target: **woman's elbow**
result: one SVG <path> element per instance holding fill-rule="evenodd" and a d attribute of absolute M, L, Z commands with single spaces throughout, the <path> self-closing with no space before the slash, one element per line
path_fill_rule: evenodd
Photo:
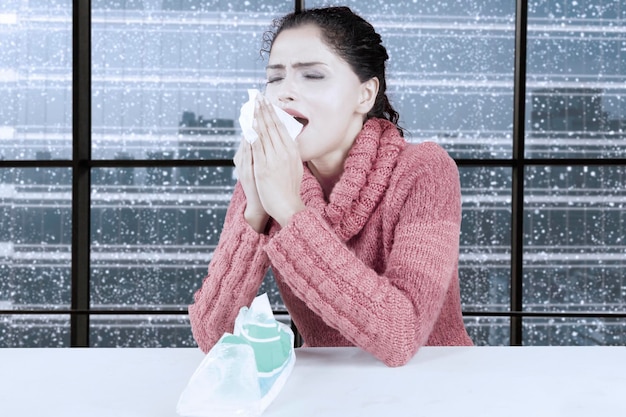
<path fill-rule="evenodd" d="M 393 337 L 390 337 L 389 343 L 384 355 L 379 356 L 383 363 L 389 367 L 398 367 L 407 364 L 415 355 L 421 345 L 420 341 L 422 338 L 416 332 L 408 331 L 397 331 Z"/>

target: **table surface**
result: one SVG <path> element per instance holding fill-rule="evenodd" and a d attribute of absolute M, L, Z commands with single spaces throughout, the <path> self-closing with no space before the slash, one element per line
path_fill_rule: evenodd
<path fill-rule="evenodd" d="M 388 368 L 367 353 L 355 348 L 301 348 L 296 351 L 296 365 L 284 388 L 262 417 L 295 416 L 468 416 L 485 417 L 626 416 L 626 347 L 427 347 L 421 349 L 409 364 L 398 368 Z M 175 417 L 177 399 L 204 355 L 197 349 L 187 348 L 142 349 L 62 348 L 58 349 L 0 349 L 0 415 L 27 417 L 97 417 L 104 416 L 127 417 Z"/>

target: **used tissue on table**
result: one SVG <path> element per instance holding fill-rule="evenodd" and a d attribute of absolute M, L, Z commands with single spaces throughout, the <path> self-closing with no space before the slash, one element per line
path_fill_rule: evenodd
<path fill-rule="evenodd" d="M 276 397 L 284 385 L 295 364 L 294 335 L 290 328 L 274 319 L 267 295 L 264 293 L 254 299 L 250 307 L 242 307 L 236 319 L 233 334 L 225 333 L 208 353 L 194 373 L 180 397 L 177 407 L 177 414 L 186 417 L 231 416 L 252 417 L 259 416 Z"/>
<path fill-rule="evenodd" d="M 241 107 L 239 121 L 244 137 L 249 143 L 252 143 L 258 139 L 258 135 L 253 128 L 253 124 L 255 103 L 255 99 L 259 91 L 255 89 L 248 89 L 249 100 Z M 293 117 L 276 105 L 272 105 L 276 112 L 276 113 L 285 126 L 291 138 L 295 140 L 295 139 L 301 131 L 304 126 Z"/>

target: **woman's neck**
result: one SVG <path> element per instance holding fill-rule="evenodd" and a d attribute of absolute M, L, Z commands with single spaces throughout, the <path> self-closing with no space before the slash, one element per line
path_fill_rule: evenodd
<path fill-rule="evenodd" d="M 322 188 L 325 199 L 328 201 L 334 187 L 340 179 L 344 170 L 344 164 L 357 137 L 363 127 L 364 121 L 359 121 L 354 124 L 352 134 L 347 134 L 345 138 L 352 138 L 346 140 L 332 152 L 326 154 L 322 157 L 318 159 L 314 159 L 307 162 L 307 166 L 314 176 L 318 181 Z"/>
<path fill-rule="evenodd" d="M 339 180 L 343 172 L 343 160 L 334 164 L 322 163 L 315 161 L 309 161 L 307 164 L 308 168 L 319 183 L 322 189 L 325 198 L 328 202 L 331 193 L 334 187 Z"/>

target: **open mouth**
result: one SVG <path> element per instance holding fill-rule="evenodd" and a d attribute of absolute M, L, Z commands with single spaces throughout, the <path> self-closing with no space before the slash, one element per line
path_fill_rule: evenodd
<path fill-rule="evenodd" d="M 303 125 L 305 128 L 309 121 L 308 119 L 302 117 L 298 117 L 294 116 L 294 119 Z"/>

